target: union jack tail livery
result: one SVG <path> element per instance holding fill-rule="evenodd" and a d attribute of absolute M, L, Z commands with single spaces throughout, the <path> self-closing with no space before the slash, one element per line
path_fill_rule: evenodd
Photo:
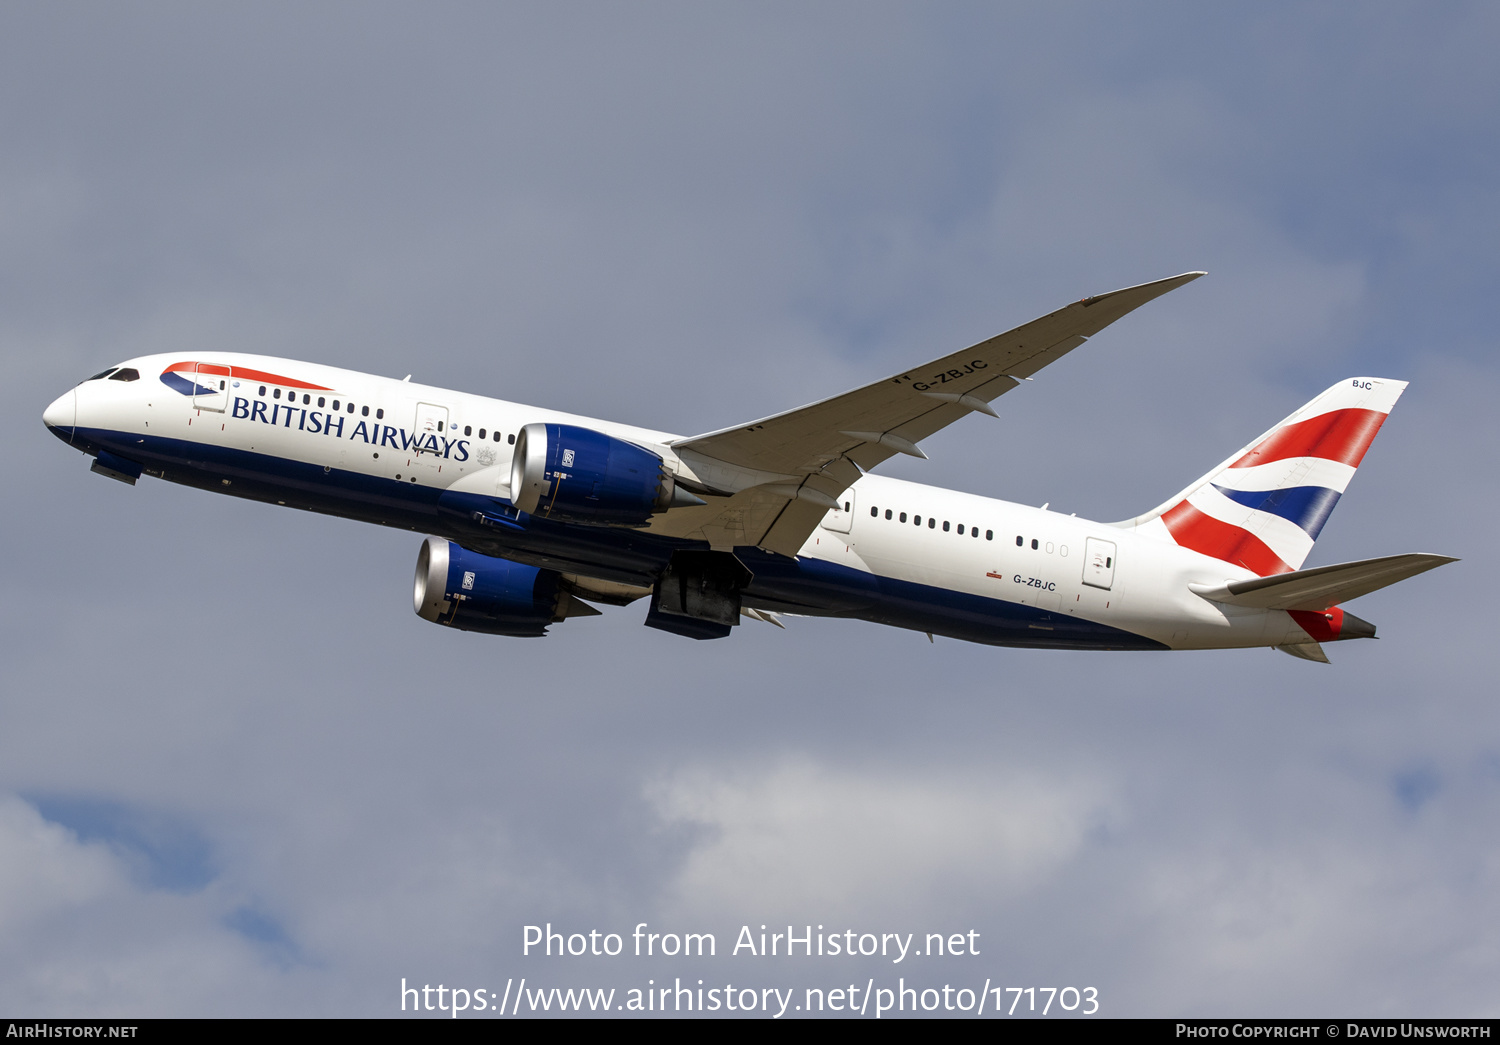
<path fill-rule="evenodd" d="M 1298 571 L 1374 438 L 1407 382 L 1357 376 L 1331 387 L 1176 496 L 1150 512 L 1128 523 L 1183 547 L 1244 568 L 1264 577 Z"/>

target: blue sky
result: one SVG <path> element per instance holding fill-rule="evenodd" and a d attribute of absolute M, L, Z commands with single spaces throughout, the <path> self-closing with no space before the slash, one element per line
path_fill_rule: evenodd
<path fill-rule="evenodd" d="M 520 955 L 521 925 L 541 922 L 625 932 L 639 921 L 732 937 L 742 924 L 814 922 L 905 932 L 981 930 L 994 956 L 943 965 L 940 975 L 1097 986 L 1109 1015 L 1492 1015 L 1499 946 L 1500 726 L 1493 700 L 1493 397 L 1499 15 L 1488 5 L 289 5 L 53 5 L 0 11 L 0 403 L 12 468 L 0 615 L 0 1007 L 13 1013 L 145 1015 L 390 1015 L 400 978 L 495 987 L 523 974 L 563 986 L 703 974 L 702 967 L 647 960 L 540 967 Z M 1211 275 L 1135 314 L 1004 400 L 999 422 L 977 416 L 924 443 L 930 462 L 892 461 L 887 473 L 1109 520 L 1146 510 L 1337 379 L 1363 373 L 1413 382 L 1322 535 L 1309 565 L 1419 549 L 1465 560 L 1356 603 L 1383 638 L 1333 649 L 1330 668 L 1271 653 L 1061 654 L 972 647 L 850 622 L 798 620 L 785 632 L 749 623 L 729 641 L 696 644 L 642 629 L 636 607 L 562 625 L 538 642 L 448 634 L 408 612 L 415 536 L 235 501 L 144 479 L 135 489 L 103 480 L 41 428 L 43 406 L 80 378 L 134 353 L 220 349 L 299 357 L 690 434 L 788 408 L 972 343 L 1091 293 L 1201 267 Z M 816 986 L 823 967 L 787 966 L 777 977 Z"/>

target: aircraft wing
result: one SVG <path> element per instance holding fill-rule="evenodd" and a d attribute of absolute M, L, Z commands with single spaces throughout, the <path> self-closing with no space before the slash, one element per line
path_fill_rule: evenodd
<path fill-rule="evenodd" d="M 825 514 L 858 476 L 899 452 L 925 458 L 917 443 L 974 411 L 995 414 L 989 403 L 1139 306 L 1200 276 L 1202 272 L 1189 273 L 1086 298 L 964 350 L 838 396 L 746 424 L 676 441 L 671 446 L 702 481 L 701 493 L 724 493 L 705 506 L 667 513 L 672 522 L 665 527 L 688 537 L 698 532 L 717 546 L 751 543 L 774 552 L 794 556 Z"/>

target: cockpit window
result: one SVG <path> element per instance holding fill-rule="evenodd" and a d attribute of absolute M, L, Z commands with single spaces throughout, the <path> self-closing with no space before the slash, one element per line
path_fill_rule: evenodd
<path fill-rule="evenodd" d="M 111 367 L 86 379 L 86 381 L 91 381 L 103 379 L 114 373 L 117 368 Z"/>
<path fill-rule="evenodd" d="M 129 382 L 138 380 L 140 377 L 138 370 L 131 368 L 121 368 L 108 378 L 113 381 L 122 381 Z"/>

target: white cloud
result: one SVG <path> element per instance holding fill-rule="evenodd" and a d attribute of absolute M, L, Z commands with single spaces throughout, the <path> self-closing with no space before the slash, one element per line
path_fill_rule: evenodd
<path fill-rule="evenodd" d="M 889 918 L 949 912 L 954 896 L 984 894 L 996 903 L 1019 894 L 1076 854 L 1092 832 L 1108 827 L 1113 815 L 1101 780 L 1024 772 L 1006 774 L 885 772 L 839 768 L 804 756 L 727 775 L 699 768 L 665 777 L 648 788 L 649 800 L 668 825 L 692 825 L 703 832 L 671 886 L 672 903 L 688 911 L 728 918 L 762 916 L 851 917 L 876 911 Z"/>
<path fill-rule="evenodd" d="M 101 845 L 82 845 L 68 830 L 44 820 L 32 806 L 11 795 L 0 798 L 0 938 L 13 940 L 63 911 L 96 901 L 120 889 L 125 881 L 124 867 Z"/>
<path fill-rule="evenodd" d="M 9 1012 L 71 1016 L 244 1011 L 247 995 L 263 992 L 280 975 L 255 945 L 226 928 L 224 920 L 235 907 L 234 898 L 218 889 L 187 897 L 150 889 L 139 883 L 127 861 L 102 842 L 81 842 L 72 831 L 43 819 L 34 807 L 14 795 L 0 796 L 0 966 L 7 970 L 0 982 L 0 1006 Z"/>

